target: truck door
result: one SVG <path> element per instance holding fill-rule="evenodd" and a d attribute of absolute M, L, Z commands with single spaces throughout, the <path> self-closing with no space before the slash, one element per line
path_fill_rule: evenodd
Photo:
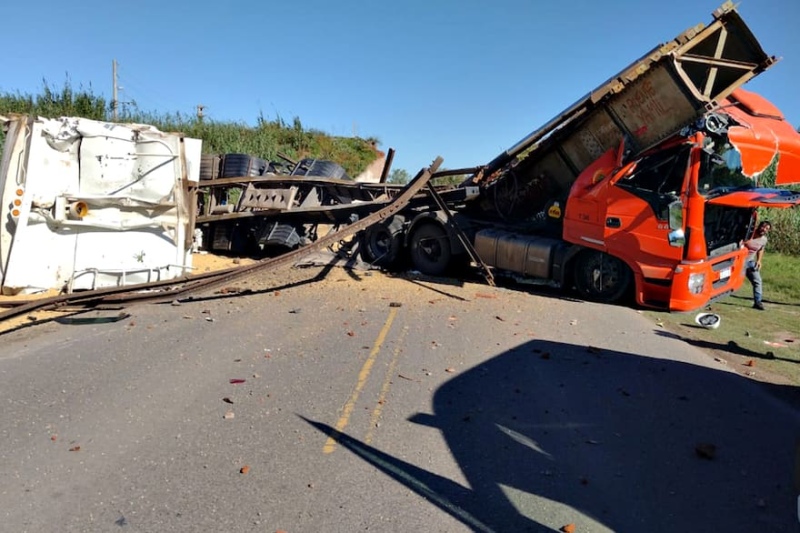
<path fill-rule="evenodd" d="M 682 249 L 668 245 L 669 220 L 668 205 L 681 198 L 686 186 L 689 167 L 690 145 L 680 144 L 650 154 L 638 161 L 631 171 L 617 177 L 609 193 L 606 208 L 604 233 L 606 245 L 609 253 L 626 260 L 629 264 L 638 263 L 645 268 L 649 265 L 668 268 L 682 258 Z M 652 273 L 644 272 L 645 277 L 662 277 Z"/>

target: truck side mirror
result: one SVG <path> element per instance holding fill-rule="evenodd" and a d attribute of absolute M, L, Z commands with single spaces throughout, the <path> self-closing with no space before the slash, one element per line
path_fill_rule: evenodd
<path fill-rule="evenodd" d="M 669 229 L 674 230 L 683 229 L 683 204 L 681 200 L 677 200 L 672 202 L 668 205 L 668 209 Z"/>
<path fill-rule="evenodd" d="M 670 232 L 668 234 L 668 241 L 670 246 L 677 247 L 685 246 L 685 233 L 683 229 L 683 204 L 681 200 L 672 201 L 668 206 L 668 215 Z"/>
<path fill-rule="evenodd" d="M 685 234 L 683 229 L 677 229 L 669 232 L 668 237 L 668 241 L 670 246 L 677 247 L 681 247 L 685 245 Z"/>

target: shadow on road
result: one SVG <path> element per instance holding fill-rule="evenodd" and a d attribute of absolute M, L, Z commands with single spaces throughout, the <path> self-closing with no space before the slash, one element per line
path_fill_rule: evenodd
<path fill-rule="evenodd" d="M 468 482 L 468 487 L 402 460 L 316 421 L 306 421 L 365 461 L 435 505 L 475 531 L 552 531 L 573 522 L 579 531 L 723 531 L 727 532 L 796 531 L 797 523 L 792 478 L 795 442 L 800 433 L 800 417 L 794 410 L 743 377 L 727 372 L 680 362 L 563 343 L 532 341 L 499 355 L 449 380 L 434 393 L 432 414 L 419 413 L 409 418 L 413 431 L 427 431 L 421 425 L 439 431 Z"/>

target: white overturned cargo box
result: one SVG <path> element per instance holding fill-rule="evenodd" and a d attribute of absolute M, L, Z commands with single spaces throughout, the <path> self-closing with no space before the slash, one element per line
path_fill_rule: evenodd
<path fill-rule="evenodd" d="M 0 172 L 0 276 L 3 294 L 31 293 L 51 289 L 77 290 L 136 284 L 179 277 L 191 268 L 191 244 L 194 221 L 194 200 L 191 192 L 199 177 L 201 141 L 163 132 L 146 125 L 116 124 L 69 117 L 50 119 L 20 116 L 3 119 L 6 135 Z"/>

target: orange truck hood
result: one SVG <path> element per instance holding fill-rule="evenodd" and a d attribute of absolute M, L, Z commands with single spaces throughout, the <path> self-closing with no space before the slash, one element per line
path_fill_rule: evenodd
<path fill-rule="evenodd" d="M 736 89 L 722 105 L 720 111 L 731 116 L 738 124 L 729 128 L 728 133 L 729 140 L 741 153 L 743 173 L 756 179 L 768 166 L 779 153 L 775 185 L 787 185 L 800 183 L 800 135 L 773 104 L 759 95 L 743 89 Z"/>

